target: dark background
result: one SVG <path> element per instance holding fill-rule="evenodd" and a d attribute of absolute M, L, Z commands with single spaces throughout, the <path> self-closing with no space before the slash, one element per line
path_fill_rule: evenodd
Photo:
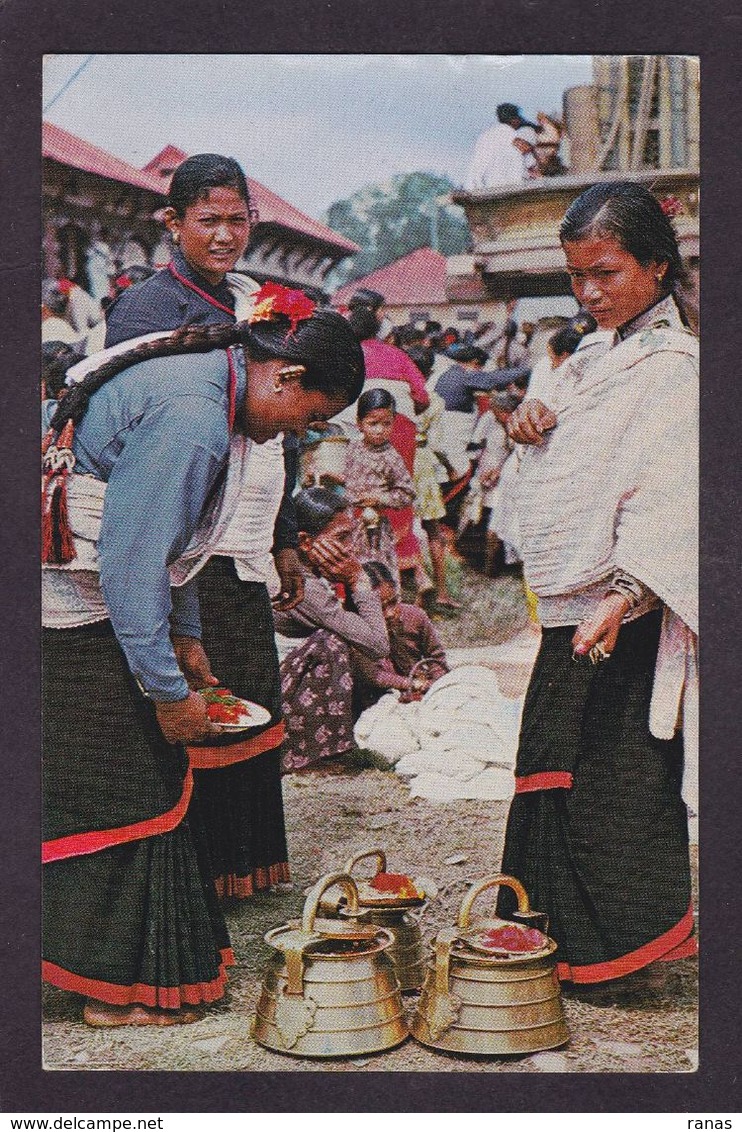
<path fill-rule="evenodd" d="M 0 1110 L 7 1112 L 442 1112 L 740 1112 L 740 1022 L 740 801 L 737 736 L 740 657 L 735 609 L 740 588 L 739 472 L 740 294 L 740 13 L 737 0 L 621 0 L 373 0 L 180 0 L 127 0 L 126 4 L 97 0 L 0 0 L 0 104 L 2 171 L 0 391 L 3 433 L 0 485 L 2 632 L 0 839 L 0 986 Z M 41 59 L 45 52 L 541 53 L 681 53 L 701 56 L 702 85 L 702 452 L 703 462 L 701 836 L 701 1069 L 684 1075 L 570 1075 L 323 1073 L 210 1074 L 170 1073 L 44 1073 L 41 1067 L 39 967 L 39 690 L 38 449 Z"/>

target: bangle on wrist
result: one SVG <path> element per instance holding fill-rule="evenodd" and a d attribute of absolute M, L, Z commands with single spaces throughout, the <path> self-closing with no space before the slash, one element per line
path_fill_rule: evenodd
<path fill-rule="evenodd" d="M 646 588 L 636 579 L 629 575 L 617 572 L 612 579 L 606 594 L 617 593 L 627 601 L 630 610 L 636 608 L 646 596 L 647 592 Z"/>

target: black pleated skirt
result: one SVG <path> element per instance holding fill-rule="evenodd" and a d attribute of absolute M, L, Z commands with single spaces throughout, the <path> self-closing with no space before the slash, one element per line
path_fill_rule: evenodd
<path fill-rule="evenodd" d="M 184 748 L 166 743 L 157 725 L 152 704 L 138 690 L 108 621 L 72 630 L 43 631 L 43 740 L 44 782 L 43 974 L 47 982 L 116 1005 L 140 1004 L 169 1008 L 214 1001 L 222 996 L 231 955 L 227 930 L 211 881 L 211 867 L 196 807 L 190 799 L 191 778 Z"/>
<path fill-rule="evenodd" d="M 508 819 L 502 869 L 525 884 L 532 907 L 549 915 L 550 933 L 559 945 L 557 954 L 559 977 L 581 983 L 593 983 L 626 975 L 658 959 L 677 958 L 694 953 L 686 808 L 681 797 L 682 735 L 665 742 L 652 736 L 647 725 L 660 627 L 660 612 L 652 612 L 623 627 L 611 658 L 595 668 L 586 660 L 572 661 L 572 627 L 545 630 L 526 699 L 515 778 L 533 784 L 540 769 L 549 777 L 564 771 L 573 775 L 571 788 L 529 789 L 514 796 Z M 501 913 L 512 911 L 512 895 L 503 889 L 498 903 Z"/>
<path fill-rule="evenodd" d="M 238 695 L 268 708 L 272 719 L 262 727 L 220 737 L 213 750 L 223 749 L 225 761 L 244 747 L 263 747 L 259 754 L 250 753 L 229 765 L 194 770 L 195 789 L 204 822 L 217 891 L 222 895 L 241 897 L 290 879 L 281 786 L 281 686 L 271 603 L 265 584 L 240 581 L 231 558 L 213 557 L 198 575 L 198 585 L 204 647 L 218 680 Z M 198 759 L 198 748 L 193 748 L 194 759 Z"/>

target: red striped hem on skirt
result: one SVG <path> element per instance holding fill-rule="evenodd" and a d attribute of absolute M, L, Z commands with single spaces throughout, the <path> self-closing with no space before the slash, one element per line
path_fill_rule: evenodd
<path fill-rule="evenodd" d="M 69 835 L 51 840 L 42 843 L 42 864 L 48 863 L 96 852 L 132 841 L 170 832 L 178 826 L 185 816 L 190 802 L 193 786 L 193 778 L 189 768 L 184 778 L 181 796 L 175 806 L 163 814 L 124 826 Z"/>
<path fill-rule="evenodd" d="M 575 966 L 562 962 L 557 962 L 557 974 L 560 979 L 578 984 L 596 983 L 624 977 L 648 965 L 652 962 L 683 958 L 696 953 L 696 942 L 692 934 L 694 926 L 693 911 L 691 906 L 679 923 L 654 940 L 627 954 L 616 959 L 600 963 L 581 966 Z"/>
<path fill-rule="evenodd" d="M 285 735 L 285 725 L 282 720 L 257 736 L 236 743 L 223 746 L 199 746 L 187 747 L 191 766 L 197 770 L 227 767 L 249 759 L 277 747 L 283 742 Z"/>
<path fill-rule="evenodd" d="M 279 862 L 267 867 L 260 867 L 252 870 L 249 876 L 238 876 L 234 874 L 224 874 L 215 878 L 215 887 L 219 897 L 227 897 L 244 898 L 252 896 L 256 892 L 268 888 L 272 885 L 289 883 L 291 879 L 289 862 Z"/>
<path fill-rule="evenodd" d="M 448 503 L 467 487 L 472 478 L 472 472 L 470 470 L 457 480 L 452 481 L 452 485 L 447 492 L 442 492 L 442 496 L 444 504 Z"/>
<path fill-rule="evenodd" d="M 214 1002 L 222 997 L 228 977 L 226 967 L 234 965 L 235 957 L 231 947 L 220 951 L 219 973 L 212 981 L 169 987 L 163 987 L 140 984 L 126 986 L 89 978 L 76 974 L 47 961 L 42 961 L 42 976 L 43 980 L 64 990 L 81 994 L 113 1005 L 124 1006 L 136 1004 L 167 1009 L 178 1009 L 184 1005 L 195 1005 Z"/>
<path fill-rule="evenodd" d="M 551 771 L 516 777 L 515 794 L 559 788 L 571 789 L 573 782 L 573 777 L 570 772 L 562 771 Z"/>

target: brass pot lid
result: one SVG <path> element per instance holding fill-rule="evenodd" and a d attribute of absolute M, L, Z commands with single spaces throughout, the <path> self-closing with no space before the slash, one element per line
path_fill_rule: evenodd
<path fill-rule="evenodd" d="M 345 909 L 341 907 L 338 918 L 315 917 L 313 933 L 325 938 L 361 940 L 374 938 L 378 930 L 377 926 L 371 923 L 362 923 L 360 918 L 348 916 Z M 287 926 L 290 930 L 301 929 L 301 922 L 297 920 L 289 920 Z"/>
<path fill-rule="evenodd" d="M 412 878 L 408 874 L 387 872 L 387 860 L 385 850 L 379 847 L 373 847 L 359 852 L 347 860 L 343 868 L 344 874 L 353 875 L 353 869 L 363 860 L 372 859 L 376 860 L 376 871 L 372 876 L 363 878 L 353 877 L 358 891 L 359 904 L 363 907 L 382 909 L 399 909 L 420 907 L 429 899 L 433 898 L 437 895 L 438 889 L 434 882 L 428 878 Z"/>
<path fill-rule="evenodd" d="M 362 908 L 373 909 L 400 909 L 421 907 L 426 901 L 426 895 L 422 894 L 415 897 L 398 895 L 393 892 L 380 892 L 371 885 L 362 881 L 357 881 L 359 896 L 359 903 Z"/>
<path fill-rule="evenodd" d="M 524 929 L 512 922 L 502 922 L 502 924 L 515 929 L 521 935 L 527 932 L 533 932 L 541 937 L 541 944 L 528 949 L 514 950 L 505 944 L 498 946 L 487 939 L 489 929 L 479 924 L 475 925 L 472 930 L 459 936 L 459 941 L 478 955 L 502 963 L 514 963 L 546 958 L 556 950 L 556 943 L 537 929 L 528 928 Z M 461 948 L 456 948 L 457 955 L 461 955 Z"/>
<path fill-rule="evenodd" d="M 478 955 L 500 963 L 512 964 L 547 957 L 556 950 L 557 944 L 540 930 L 498 917 L 480 918 L 472 922 L 471 915 L 474 902 L 484 891 L 504 885 L 512 889 L 517 896 L 519 912 L 526 913 L 531 910 L 527 894 L 521 883 L 514 878 L 503 874 L 498 874 L 473 885 L 465 896 L 459 911 L 457 941 Z M 518 942 L 534 944 L 531 948 L 517 947 Z M 458 945 L 456 950 L 460 957 L 466 957 Z M 508 946 L 508 935 L 513 942 L 513 947 Z"/>
<path fill-rule="evenodd" d="M 375 924 L 359 922 L 367 914 L 359 908 L 357 888 L 355 882 L 347 873 L 337 873 L 323 876 L 308 892 L 301 920 L 293 919 L 265 934 L 264 939 L 270 946 L 283 951 L 307 950 L 311 945 L 330 939 L 374 941 L 380 929 Z M 323 897 L 332 887 L 340 887 L 347 905 L 338 910 L 339 918 L 319 918 L 318 913 Z"/>

